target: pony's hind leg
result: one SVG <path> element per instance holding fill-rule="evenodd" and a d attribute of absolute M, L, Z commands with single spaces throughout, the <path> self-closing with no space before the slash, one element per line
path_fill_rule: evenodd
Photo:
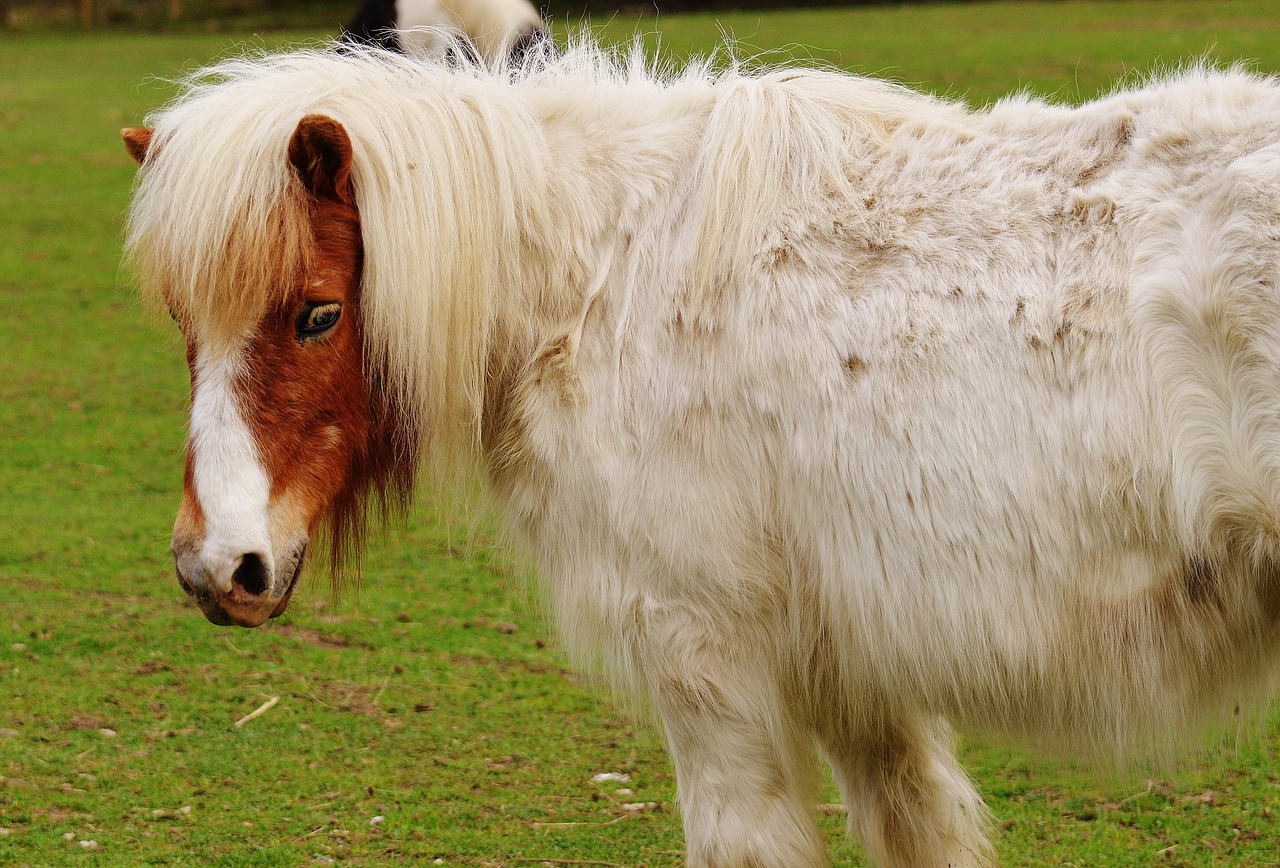
<path fill-rule="evenodd" d="M 739 633 L 722 644 L 696 614 L 668 606 L 647 604 L 636 637 L 653 701 L 662 719 L 675 768 L 686 841 L 686 864 L 692 868 L 818 868 L 829 865 L 826 843 L 816 822 L 817 770 L 813 736 L 791 712 L 771 674 L 772 658 L 766 647 L 755 647 Z"/>
<path fill-rule="evenodd" d="M 950 728 L 939 719 L 897 721 L 875 729 L 874 733 L 842 733 L 823 738 L 823 745 L 848 809 L 850 832 L 861 839 L 873 862 L 880 868 L 964 868 L 993 865 L 986 833 L 990 813 L 955 758 Z"/>

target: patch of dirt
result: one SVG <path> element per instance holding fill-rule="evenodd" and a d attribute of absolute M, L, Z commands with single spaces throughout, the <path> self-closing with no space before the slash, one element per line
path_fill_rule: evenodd
<path fill-rule="evenodd" d="M 99 730 L 105 727 L 106 723 L 103 719 L 96 716 L 86 715 L 76 715 L 69 718 L 63 725 L 63 729 L 70 730 Z"/>
<path fill-rule="evenodd" d="M 368 685 L 349 682 L 320 682 L 311 684 L 309 693 L 295 693 L 297 699 L 314 701 L 328 707 L 359 714 L 380 717 L 389 713 L 377 704 L 383 689 L 381 685 Z"/>
<path fill-rule="evenodd" d="M 32 810 L 32 816 L 48 824 L 62 823 L 86 816 L 83 812 L 60 806 L 37 807 Z"/>
<path fill-rule="evenodd" d="M 144 675 L 153 674 L 159 672 L 170 671 L 171 667 L 166 663 L 159 661 L 148 661 L 141 664 L 134 669 L 134 674 L 139 675 Z"/>
<path fill-rule="evenodd" d="M 341 649 L 354 647 L 371 648 L 367 643 L 356 642 L 343 635 L 325 633 L 312 629 L 285 624 L 278 627 L 272 632 L 313 646 L 334 649 Z"/>
<path fill-rule="evenodd" d="M 517 669 L 536 674 L 552 674 L 570 677 L 574 675 L 572 671 L 560 666 L 538 661 L 515 660 L 487 657 L 473 657 L 457 654 L 451 654 L 447 657 L 452 664 L 463 666 L 494 666 L 503 670 Z"/>

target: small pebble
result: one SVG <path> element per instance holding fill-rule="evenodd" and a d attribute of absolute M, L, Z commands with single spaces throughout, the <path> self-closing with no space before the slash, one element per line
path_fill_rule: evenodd
<path fill-rule="evenodd" d="M 594 775 L 591 780 L 596 783 L 612 782 L 625 783 L 629 782 L 630 778 L 629 774 L 608 772 L 610 773 L 602 773 Z"/>
<path fill-rule="evenodd" d="M 376 826 L 381 824 L 385 821 L 385 817 L 381 815 L 373 816 L 369 821 L 370 826 Z"/>

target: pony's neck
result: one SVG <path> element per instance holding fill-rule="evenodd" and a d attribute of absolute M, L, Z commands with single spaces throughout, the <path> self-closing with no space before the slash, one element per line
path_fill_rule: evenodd
<path fill-rule="evenodd" d="M 680 219 L 678 201 L 684 194 L 684 182 L 702 137 L 711 104 L 711 89 L 703 86 L 676 93 L 643 93 L 640 105 L 626 100 L 615 83 L 595 100 L 562 88 L 530 89 L 524 117 L 533 119 L 532 137 L 540 150 L 540 188 L 523 190 L 519 232 L 521 242 L 508 292 L 494 315 L 486 377 L 481 442 L 490 477 L 517 459 L 519 430 L 512 402 L 519 402 L 520 381 L 538 368 L 572 380 L 580 341 L 590 318 L 609 305 L 599 304 L 624 277 L 633 250 L 657 219 L 669 224 Z"/>
<path fill-rule="evenodd" d="M 531 95 L 545 145 L 546 189 L 527 237 L 531 239 L 525 260 L 527 285 L 534 287 L 537 298 L 524 300 L 523 311 L 539 310 L 553 331 L 582 310 L 582 306 L 607 282 L 609 269 L 614 268 L 656 213 L 669 213 L 698 147 L 710 107 L 710 89 L 702 88 L 701 93 L 682 99 L 679 94 L 657 99 L 646 93 L 641 105 L 628 104 L 618 92 L 602 94 L 600 100 L 588 102 L 579 94 L 552 93 Z"/>

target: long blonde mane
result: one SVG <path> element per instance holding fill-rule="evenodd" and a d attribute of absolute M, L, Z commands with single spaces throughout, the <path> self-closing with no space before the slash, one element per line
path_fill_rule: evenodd
<path fill-rule="evenodd" d="M 481 406 L 495 342 L 517 339 L 506 331 L 542 311 L 571 317 L 583 294 L 628 270 L 606 235 L 618 233 L 620 216 L 651 232 L 661 219 L 684 221 L 678 266 L 682 285 L 725 284 L 751 255 L 762 225 L 778 208 L 819 188 L 838 196 L 849 181 L 840 170 L 848 155 L 869 149 L 909 113 L 955 111 L 891 85 L 820 71 L 781 70 L 752 74 L 733 63 L 694 62 L 677 74 L 651 65 L 637 46 L 616 55 L 585 42 L 514 77 L 511 70 L 452 66 L 375 49 L 307 50 L 224 61 L 189 77 L 176 100 L 149 118 L 154 142 L 129 218 L 127 248 L 146 294 L 165 301 L 176 315 L 214 333 L 244 326 L 294 285 L 309 256 L 310 235 L 300 187 L 285 157 L 289 137 L 301 116 L 320 112 L 341 121 L 354 143 L 353 173 L 365 244 L 363 295 L 371 362 L 383 363 L 434 447 L 456 458 L 473 452 L 481 433 Z M 596 181 L 574 191 L 560 185 L 544 122 L 549 115 L 562 125 L 580 116 L 587 131 L 632 117 L 648 118 L 653 164 L 605 165 Z M 699 190 L 700 215 L 654 213 L 655 189 L 672 184 L 672 156 L 694 160 L 679 168 Z M 663 119 L 684 115 L 688 121 L 668 124 L 686 138 L 664 155 Z"/>

